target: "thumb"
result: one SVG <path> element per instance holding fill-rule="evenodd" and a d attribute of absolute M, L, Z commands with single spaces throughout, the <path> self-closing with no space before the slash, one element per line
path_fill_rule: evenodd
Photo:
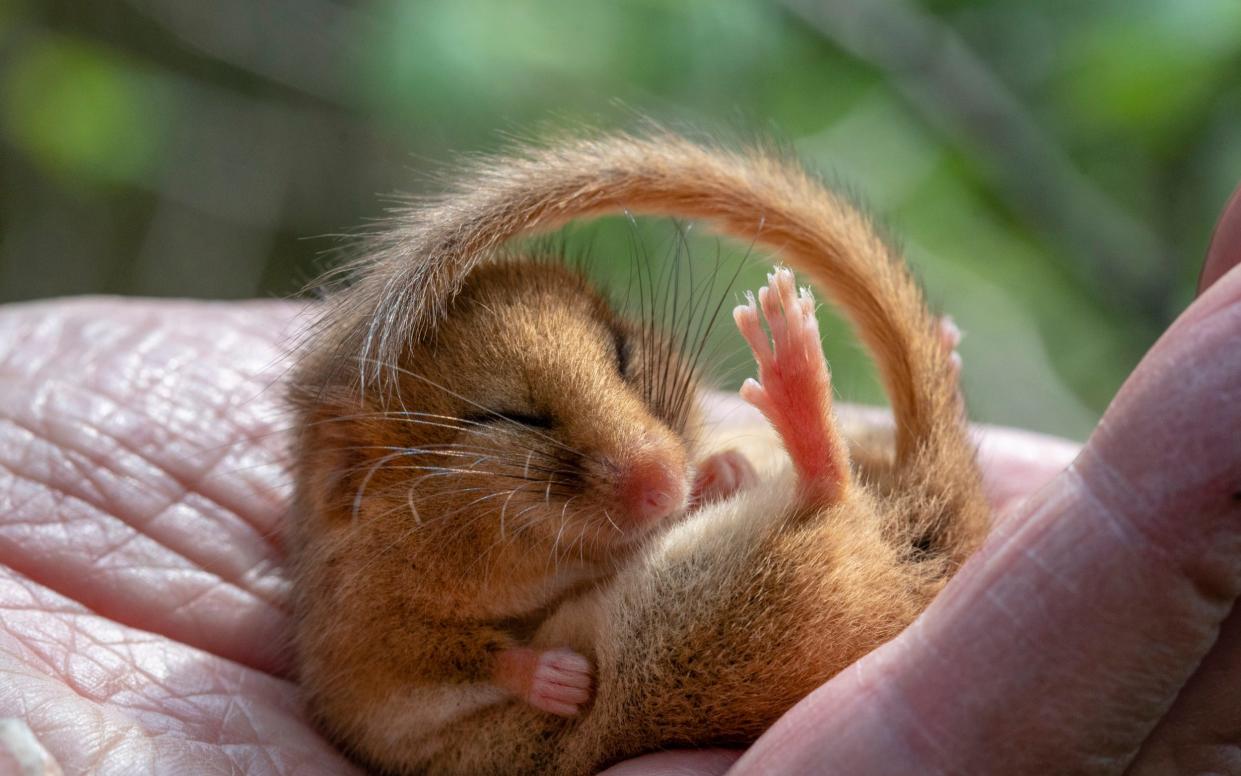
<path fill-rule="evenodd" d="M 1198 294 L 1202 293 L 1234 266 L 1241 262 L 1241 185 L 1239 185 L 1230 198 L 1216 226 L 1198 282 Z"/>
<path fill-rule="evenodd" d="M 1241 272 L 1224 276 L 1171 327 L 1125 384 L 1075 464 L 1024 505 L 1024 514 L 1006 522 L 913 626 L 805 699 L 755 744 L 738 763 L 736 772 L 842 773 L 985 772 L 1003 761 L 1006 773 L 1117 772 L 1125 766 L 1211 644 L 1241 587 L 1241 360 Z"/>
<path fill-rule="evenodd" d="M 1237 741 L 1241 741 L 1241 709 L 1235 701 L 1237 688 L 1241 686 L 1241 611 L 1235 606 L 1222 627 L 1221 635 L 1195 673 L 1181 690 L 1172 707 L 1145 742 L 1131 770 L 1135 773 L 1205 772 L 1235 770 Z M 1200 278 L 1200 293 L 1234 267 L 1241 264 L 1241 187 L 1238 187 L 1218 223 Z"/>

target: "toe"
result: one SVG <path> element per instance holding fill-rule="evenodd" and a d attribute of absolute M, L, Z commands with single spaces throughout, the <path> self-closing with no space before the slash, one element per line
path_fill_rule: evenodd
<path fill-rule="evenodd" d="M 749 403 L 765 415 L 770 417 L 772 406 L 766 392 L 760 383 L 752 378 L 747 378 L 742 385 L 739 391 L 741 398 Z"/>
<path fill-rule="evenodd" d="M 780 306 L 779 298 L 771 286 L 765 286 L 759 289 L 759 303 L 771 334 L 774 349 L 777 360 L 780 350 L 786 339 L 786 332 L 785 317 Z"/>
<path fill-rule="evenodd" d="M 942 347 L 948 351 L 953 351 L 958 347 L 962 338 L 962 333 L 952 317 L 948 315 L 944 315 L 939 320 L 939 334 Z"/>
<path fill-rule="evenodd" d="M 752 486 L 757 479 L 757 475 L 749 461 L 743 454 L 733 448 L 712 454 L 701 462 L 694 486 L 694 502 L 701 504 L 728 498 L 743 489 Z"/>
<path fill-rule="evenodd" d="M 752 294 L 750 294 L 748 304 L 737 306 L 733 312 L 734 320 L 738 328 L 760 365 L 769 362 L 772 357 L 771 343 L 761 325 L 756 304 Z"/>

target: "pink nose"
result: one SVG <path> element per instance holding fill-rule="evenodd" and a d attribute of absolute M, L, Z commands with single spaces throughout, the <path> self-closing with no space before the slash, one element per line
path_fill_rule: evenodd
<path fill-rule="evenodd" d="M 644 523 L 664 518 L 684 507 L 688 489 L 685 474 L 670 461 L 659 457 L 644 457 L 631 463 L 622 471 L 619 482 L 618 494 L 626 512 L 635 522 Z"/>

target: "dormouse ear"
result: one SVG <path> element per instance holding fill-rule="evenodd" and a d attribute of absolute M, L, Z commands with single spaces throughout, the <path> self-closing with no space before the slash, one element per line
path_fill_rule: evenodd
<path fill-rule="evenodd" d="M 308 513 L 298 518 L 321 521 L 325 529 L 346 524 L 353 518 L 354 495 L 365 468 L 366 457 L 357 445 L 357 439 L 367 437 L 358 427 L 366 422 L 366 410 L 356 397 L 325 389 L 312 400 L 303 399 L 298 402 L 302 421 L 298 437 L 292 441 L 296 456 L 297 506 Z"/>

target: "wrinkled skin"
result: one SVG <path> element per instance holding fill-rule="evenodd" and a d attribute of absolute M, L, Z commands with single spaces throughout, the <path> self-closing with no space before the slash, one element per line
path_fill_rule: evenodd
<path fill-rule="evenodd" d="M 0 717 L 22 717 L 67 773 L 349 773 L 353 771 L 299 714 L 285 638 L 289 612 L 278 529 L 288 488 L 278 379 L 287 365 L 281 352 L 297 311 L 280 303 L 209 304 L 95 299 L 12 306 L 0 311 Z M 1229 614 L 1241 587 L 1241 274 L 1241 207 L 1231 208 L 1202 277 L 1215 283 L 1170 329 L 1135 372 L 1071 468 L 1075 447 L 1046 437 L 991 428 L 981 433 L 983 463 L 1000 520 L 993 537 L 913 627 L 806 698 L 747 752 L 663 752 L 619 765 L 613 774 L 795 773 L 981 772 L 1003 761 L 1005 773 L 1237 771 L 1241 763 L 1241 620 Z M 753 419 L 732 400 L 712 403 L 721 423 Z M 0 773 L 13 765 L 0 753 Z"/>

